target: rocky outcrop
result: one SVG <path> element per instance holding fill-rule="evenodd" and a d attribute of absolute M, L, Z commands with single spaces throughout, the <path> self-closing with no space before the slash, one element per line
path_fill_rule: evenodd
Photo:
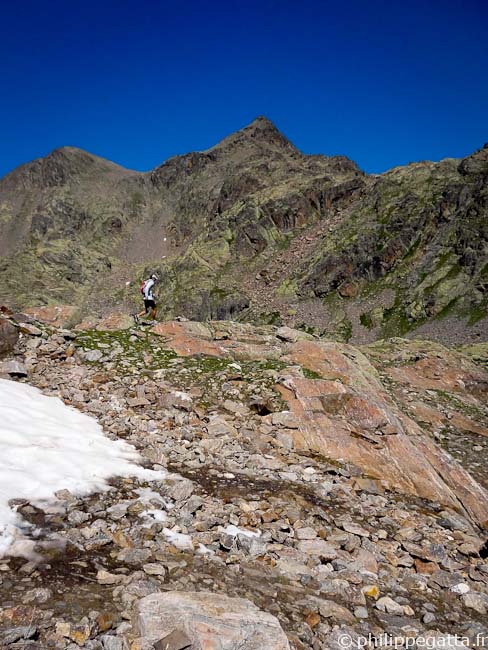
<path fill-rule="evenodd" d="M 24 310 L 27 315 L 44 323 L 61 328 L 69 325 L 73 320 L 75 321 L 80 319 L 75 316 L 79 313 L 76 306 L 64 305 L 48 305 L 50 306 L 29 307 Z"/>
<path fill-rule="evenodd" d="M 0 357 L 4 355 L 13 350 L 17 341 L 19 337 L 18 329 L 6 318 L 0 316 Z"/>
<path fill-rule="evenodd" d="M 172 592 L 150 595 L 137 602 L 133 622 L 133 632 L 144 640 L 151 642 L 158 648 L 172 650 L 190 647 L 195 650 L 283 650 L 289 650 L 289 643 L 277 619 L 269 614 L 261 611 L 251 602 L 243 599 L 229 598 L 224 594 L 218 594 L 203 591 L 194 593 L 188 592 Z M 175 647 L 174 639 L 180 637 L 180 648 Z"/>
<path fill-rule="evenodd" d="M 167 322 L 156 325 L 152 332 L 164 337 L 167 345 L 181 356 L 203 354 L 218 357 L 226 356 L 237 360 L 266 358 L 279 359 L 285 366 L 281 372 L 279 390 L 294 417 L 288 432 L 296 448 L 319 453 L 327 458 L 352 463 L 366 475 L 380 481 L 385 487 L 429 499 L 468 513 L 479 524 L 488 529 L 488 493 L 440 447 L 427 434 L 418 423 L 397 406 L 377 371 L 367 358 L 368 350 L 361 351 L 348 345 L 319 341 L 299 331 L 288 330 L 283 343 L 272 330 L 228 323 Z M 446 349 L 439 369 L 440 359 L 427 357 L 408 366 L 389 369 L 391 376 L 402 383 L 411 381 L 414 388 L 446 390 L 472 398 L 474 392 L 479 394 L 480 404 L 486 399 L 488 374 L 459 355 L 455 356 Z M 436 376 L 434 382 L 415 380 L 417 367 Z M 293 370 L 296 365 L 316 373 L 313 380 Z M 398 341 L 399 348 L 404 349 L 408 344 Z M 398 354 L 393 344 L 391 354 Z"/>

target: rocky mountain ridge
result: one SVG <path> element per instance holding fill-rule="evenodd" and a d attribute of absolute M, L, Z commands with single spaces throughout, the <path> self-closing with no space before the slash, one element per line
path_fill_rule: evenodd
<path fill-rule="evenodd" d="M 55 327 L 5 309 L 0 324 L 0 378 L 29 383 L 97 419 L 110 439 L 123 439 L 138 448 L 148 468 L 167 472 L 166 479 L 148 483 L 132 478 L 115 479 L 107 492 L 80 497 L 63 489 L 56 503 L 41 508 L 24 501 L 11 505 L 34 527 L 36 550 L 45 557 L 41 563 L 11 556 L 0 559 L 0 643 L 11 649 L 172 650 L 203 647 L 202 624 L 212 649 L 226 637 L 229 650 L 343 648 L 345 634 L 350 641 L 383 635 L 427 637 L 440 648 L 451 633 L 475 640 L 485 633 L 488 604 L 488 487 L 485 470 L 488 451 L 488 350 L 485 343 L 454 350 L 432 342 L 395 339 L 359 347 L 323 340 L 299 330 L 222 321 L 205 323 L 182 320 L 160 323 L 151 328 L 116 329 L 117 316 L 107 317 L 115 329 L 70 329 Z"/>
<path fill-rule="evenodd" d="M 260 118 L 209 150 L 175 157 L 148 173 L 133 172 L 75 148 L 65 147 L 13 171 L 0 181 L 0 300 L 20 306 L 69 305 L 78 307 L 78 320 L 117 307 L 128 312 L 137 305 L 139 279 L 151 269 L 161 273 L 161 305 L 166 318 L 183 315 L 200 320 L 231 317 L 243 321 L 280 323 L 347 340 L 365 342 L 393 335 L 422 336 L 458 343 L 486 338 L 486 290 L 488 259 L 487 207 L 488 147 L 462 160 L 447 159 L 438 163 L 416 163 L 378 175 L 366 175 L 348 158 L 301 154 L 266 118 Z"/>

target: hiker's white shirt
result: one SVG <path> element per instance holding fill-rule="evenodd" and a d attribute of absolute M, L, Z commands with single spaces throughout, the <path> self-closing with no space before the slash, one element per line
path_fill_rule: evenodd
<path fill-rule="evenodd" d="M 144 298 L 147 300 L 154 300 L 153 289 L 155 282 L 151 277 L 145 284 L 144 289 Z"/>

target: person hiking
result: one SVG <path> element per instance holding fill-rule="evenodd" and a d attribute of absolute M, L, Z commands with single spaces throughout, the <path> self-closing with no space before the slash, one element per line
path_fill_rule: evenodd
<path fill-rule="evenodd" d="M 137 325 L 140 321 L 140 318 L 150 316 L 153 321 L 156 321 L 157 307 L 154 295 L 154 288 L 159 279 L 157 275 L 153 273 L 148 279 L 144 281 L 141 287 L 141 291 L 144 301 L 144 310 L 137 314 L 133 314 L 133 317 Z"/>

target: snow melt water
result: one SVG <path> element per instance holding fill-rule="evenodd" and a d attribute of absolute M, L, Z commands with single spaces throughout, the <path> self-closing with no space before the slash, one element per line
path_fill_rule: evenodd
<path fill-rule="evenodd" d="M 25 499 L 37 505 L 55 500 L 55 493 L 64 488 L 79 496 L 108 489 L 107 479 L 114 476 L 133 476 L 146 480 L 160 480 L 166 477 L 165 473 L 144 469 L 136 464 L 141 459 L 134 447 L 123 441 L 113 441 L 107 438 L 96 420 L 64 404 L 59 398 L 44 395 L 34 387 L 0 378 L 0 555 L 28 555 L 34 545 L 23 537 L 27 525 L 9 505 L 11 499 Z"/>

